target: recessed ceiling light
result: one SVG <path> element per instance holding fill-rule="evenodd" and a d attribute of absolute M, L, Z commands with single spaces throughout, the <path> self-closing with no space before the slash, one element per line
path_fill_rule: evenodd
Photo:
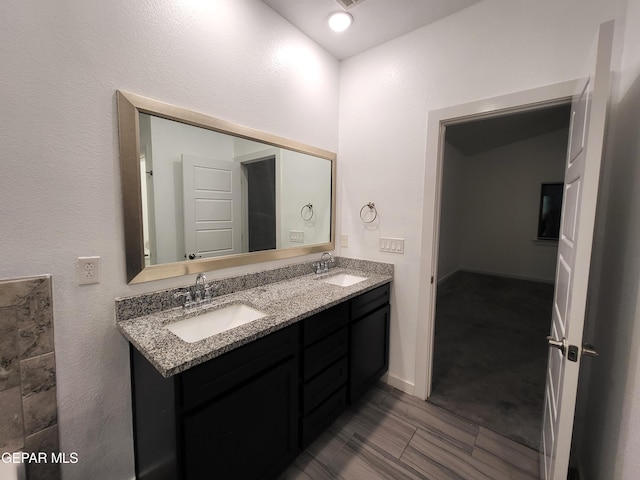
<path fill-rule="evenodd" d="M 329 17 L 328 22 L 329 26 L 333 31 L 337 32 L 341 32 L 346 30 L 352 24 L 353 20 L 352 15 L 344 11 L 339 11 L 332 13 Z"/>

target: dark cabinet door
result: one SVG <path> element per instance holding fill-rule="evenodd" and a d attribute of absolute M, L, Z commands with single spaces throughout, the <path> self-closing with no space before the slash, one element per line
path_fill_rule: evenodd
<path fill-rule="evenodd" d="M 350 386 L 349 395 L 350 403 L 354 403 L 388 369 L 388 343 L 390 307 L 387 305 L 353 322 L 350 327 Z"/>
<path fill-rule="evenodd" d="M 185 477 L 189 479 L 264 479 L 273 478 L 285 468 L 298 453 L 297 420 L 297 383 L 298 371 L 296 359 L 291 359 L 279 365 L 183 417 Z"/>

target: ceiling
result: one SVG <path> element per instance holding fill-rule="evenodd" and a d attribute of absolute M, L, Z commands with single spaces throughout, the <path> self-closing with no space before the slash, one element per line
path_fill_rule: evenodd
<path fill-rule="evenodd" d="M 352 25 L 346 32 L 336 33 L 328 29 L 327 20 L 330 13 L 346 9 L 336 0 L 262 0 L 269 6 L 338 59 L 342 60 L 445 17 L 480 1 L 479 0 L 362 0 L 346 10 L 355 18 Z"/>
<path fill-rule="evenodd" d="M 534 110 L 526 112 L 506 115 L 477 120 L 446 127 L 446 141 L 454 146 L 465 155 L 474 155 L 495 148 L 569 127 L 571 107 L 570 103 L 558 106 Z"/>

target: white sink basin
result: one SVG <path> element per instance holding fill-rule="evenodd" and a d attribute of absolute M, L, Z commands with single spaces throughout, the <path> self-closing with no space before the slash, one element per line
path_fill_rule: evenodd
<path fill-rule="evenodd" d="M 354 275 L 344 273 L 340 273 L 326 278 L 320 279 L 320 281 L 330 284 L 345 287 L 350 286 L 368 279 L 366 277 L 362 277 Z"/>
<path fill-rule="evenodd" d="M 168 324 L 166 328 L 186 342 L 191 343 L 196 342 L 225 331 L 245 324 L 266 316 L 267 314 L 243 304 L 231 304 L 231 305 L 204 313 L 194 317 Z"/>

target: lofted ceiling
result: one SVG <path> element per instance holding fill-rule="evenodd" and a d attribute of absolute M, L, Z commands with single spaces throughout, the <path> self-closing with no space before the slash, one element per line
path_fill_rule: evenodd
<path fill-rule="evenodd" d="M 446 141 L 453 145 L 465 155 L 474 155 L 492 149 L 569 127 L 571 108 L 570 104 L 558 106 L 477 120 L 446 127 Z"/>
<path fill-rule="evenodd" d="M 350 28 L 344 32 L 336 33 L 328 29 L 327 20 L 330 13 L 345 9 L 341 3 L 352 3 L 353 0 L 271 0 L 262 0 L 274 10 L 338 59 L 342 60 L 428 24 L 434 22 L 474 4 L 481 0 L 357 0 L 346 10 L 355 18 Z"/>
<path fill-rule="evenodd" d="M 482 0 L 261 0 L 338 59 L 342 60 L 446 17 L 477 3 Z M 473 121 L 447 127 L 445 139 L 467 155 L 474 155 L 494 148 L 568 127 L 570 104 L 561 106 Z M 343 33 L 335 33 L 328 28 L 327 20 L 331 12 L 346 10 L 355 18 L 352 26 Z M 344 7 L 345 3 L 353 6 Z"/>

